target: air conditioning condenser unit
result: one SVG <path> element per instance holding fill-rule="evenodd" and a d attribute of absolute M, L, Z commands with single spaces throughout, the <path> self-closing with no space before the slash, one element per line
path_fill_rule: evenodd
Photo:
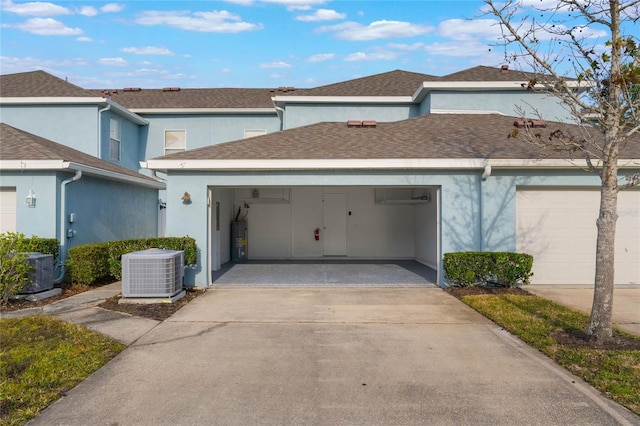
<path fill-rule="evenodd" d="M 172 297 L 182 291 L 184 272 L 184 251 L 167 250 L 154 248 L 125 254 L 121 257 L 122 271 L 122 298 L 142 298 L 146 297 L 159 298 Z"/>

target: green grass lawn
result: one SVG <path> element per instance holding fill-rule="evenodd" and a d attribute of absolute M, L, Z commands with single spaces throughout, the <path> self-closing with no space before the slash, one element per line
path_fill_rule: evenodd
<path fill-rule="evenodd" d="M 640 415 L 640 349 L 596 349 L 588 347 L 575 347 L 561 343 L 560 333 L 574 333 L 586 330 L 588 322 L 588 316 L 542 298 L 536 296 L 506 295 L 471 295 L 461 297 L 462 301 L 508 331 L 545 354 L 567 369 L 619 403 Z M 640 338 L 622 333 L 622 337 L 640 342 Z"/>
<path fill-rule="evenodd" d="M 79 326 L 63 322 L 53 318 L 44 316 L 30 316 L 18 318 L 0 319 L 0 425 L 19 425 L 23 424 L 90 375 L 123 350 L 125 346 L 112 339 Z"/>

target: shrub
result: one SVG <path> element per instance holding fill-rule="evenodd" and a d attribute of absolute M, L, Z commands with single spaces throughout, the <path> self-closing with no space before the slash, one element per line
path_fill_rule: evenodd
<path fill-rule="evenodd" d="M 36 252 L 44 254 L 52 254 L 55 259 L 59 258 L 58 257 L 60 246 L 59 240 L 54 238 L 42 238 L 33 236 L 30 238 L 25 238 L 25 245 L 24 252 Z"/>
<path fill-rule="evenodd" d="M 496 284 L 510 287 L 528 284 L 532 273 L 533 258 L 530 254 L 506 252 L 457 252 L 455 253 L 446 253 L 443 258 L 443 266 L 450 283 L 454 286 L 464 287 L 478 285 Z"/>
<path fill-rule="evenodd" d="M 32 268 L 28 262 L 26 262 L 27 254 L 22 250 L 25 246 L 25 236 L 19 233 L 10 232 L 5 234 L 0 234 L 0 302 L 5 305 L 10 297 L 18 293 L 29 279 L 29 273 Z"/>
<path fill-rule="evenodd" d="M 128 253 L 153 248 L 167 249 L 184 251 L 184 265 L 192 265 L 197 263 L 197 250 L 195 239 L 188 237 L 166 237 L 164 238 L 152 238 L 115 241 L 77 246 L 69 249 L 67 264 L 67 279 L 75 283 L 89 285 L 102 281 L 112 279 L 121 280 L 121 255 Z"/>

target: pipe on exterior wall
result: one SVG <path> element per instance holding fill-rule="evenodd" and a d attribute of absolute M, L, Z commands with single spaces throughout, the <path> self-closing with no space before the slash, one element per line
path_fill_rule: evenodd
<path fill-rule="evenodd" d="M 106 107 L 99 110 L 98 113 L 98 124 L 97 145 L 97 149 L 96 156 L 97 158 L 102 159 L 101 154 L 101 140 L 102 118 L 102 113 L 110 110 L 111 109 L 111 105 L 109 102 Z"/>
<path fill-rule="evenodd" d="M 492 170 L 491 164 L 490 164 L 487 162 L 484 167 L 484 171 L 482 175 L 482 180 L 485 181 L 491 176 Z"/>
<path fill-rule="evenodd" d="M 66 237 L 65 229 L 66 221 L 66 186 L 70 183 L 77 181 L 82 177 L 82 171 L 78 170 L 73 177 L 63 181 L 61 184 L 60 201 L 60 224 L 59 237 L 60 244 L 59 261 L 57 267 L 58 273 L 54 278 L 54 283 L 58 284 L 62 282 L 64 279 L 66 268 L 66 258 L 67 254 L 65 241 Z"/>
<path fill-rule="evenodd" d="M 492 170 L 491 166 L 488 161 L 485 164 L 484 168 L 479 185 L 479 220 L 480 242 L 480 251 L 485 251 L 485 228 L 484 223 L 485 199 L 484 192 L 485 190 L 483 182 L 485 182 L 491 175 Z"/>

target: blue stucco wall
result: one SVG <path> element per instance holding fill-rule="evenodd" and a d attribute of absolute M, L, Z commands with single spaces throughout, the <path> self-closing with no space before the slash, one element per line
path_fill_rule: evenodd
<path fill-rule="evenodd" d="M 25 131 L 54 141 L 97 157 L 98 145 L 98 126 L 97 115 L 98 107 L 94 105 L 82 106 L 53 105 L 47 106 L 26 106 L 2 105 L 2 122 Z"/>
<path fill-rule="evenodd" d="M 36 236 L 46 238 L 55 238 L 57 230 L 57 197 L 59 189 L 58 181 L 55 172 L 41 172 L 35 171 L 23 172 L 3 171 L 0 175 L 0 187 L 15 187 L 17 200 L 16 211 L 16 231 L 29 236 Z M 36 208 L 28 208 L 26 204 L 26 197 L 30 189 L 36 196 Z"/>
<path fill-rule="evenodd" d="M 147 132 L 146 142 L 142 148 L 142 158 L 149 159 L 165 155 L 164 150 L 164 130 L 186 130 L 186 140 L 187 150 L 203 147 L 244 138 L 244 130 L 264 129 L 269 133 L 279 131 L 281 125 L 280 120 L 275 113 L 271 114 L 257 115 L 161 115 L 147 115 L 143 117 L 150 122 Z"/>
<path fill-rule="evenodd" d="M 153 237 L 157 236 L 157 190 L 84 175 L 80 180 L 70 183 L 67 187 L 67 214 L 76 213 L 76 222 L 68 226 L 78 232 L 69 244 L 72 246 L 94 242 L 107 241 L 134 238 Z"/>
<path fill-rule="evenodd" d="M 284 122 L 284 129 L 288 129 L 320 122 L 345 122 L 348 120 L 374 120 L 382 122 L 390 122 L 402 120 L 417 116 L 420 112 L 420 106 L 411 104 L 401 105 L 332 104 L 287 104 Z"/>
<path fill-rule="evenodd" d="M 567 110 L 560 105 L 556 97 L 548 95 L 523 91 L 483 92 L 434 91 L 430 93 L 428 103 L 431 110 L 461 110 L 484 111 L 496 111 L 509 116 L 521 116 L 516 110 L 516 106 L 522 107 L 528 117 L 537 118 L 540 111 L 542 114 L 542 118 L 550 121 L 573 122 L 571 116 Z M 425 106 L 428 101 L 422 101 Z"/>

